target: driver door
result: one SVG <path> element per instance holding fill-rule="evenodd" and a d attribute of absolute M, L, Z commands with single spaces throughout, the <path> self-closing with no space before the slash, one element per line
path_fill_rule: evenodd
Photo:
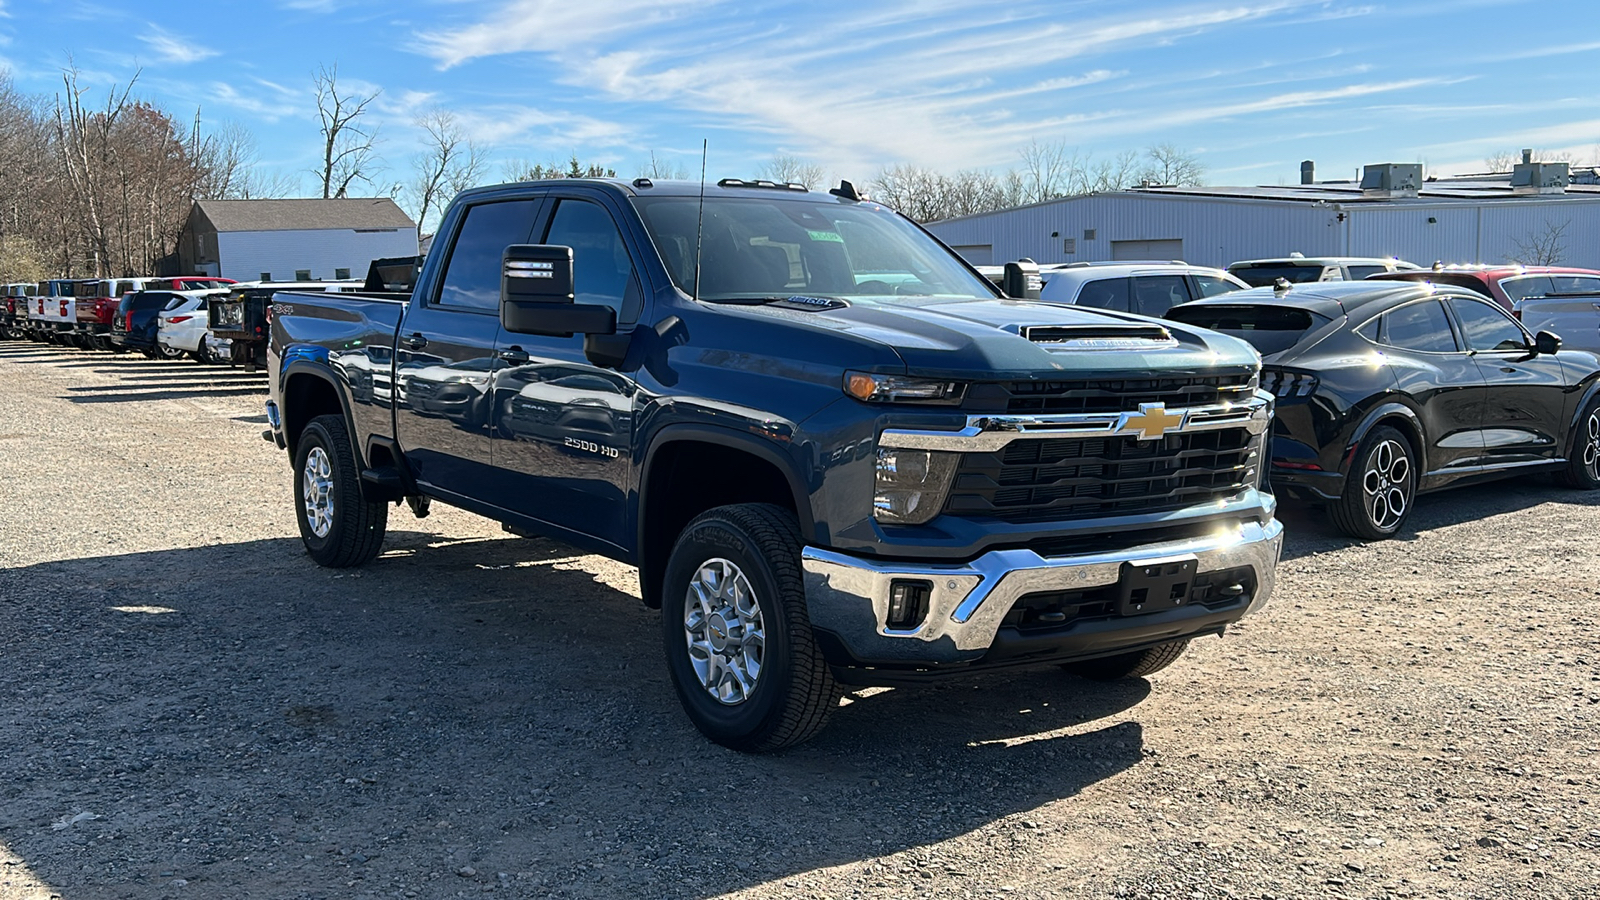
<path fill-rule="evenodd" d="M 1536 354 L 1532 349 L 1532 339 L 1518 323 L 1492 302 L 1474 297 L 1452 296 L 1445 300 L 1465 344 L 1485 382 L 1488 391 L 1480 430 L 1484 436 L 1486 464 L 1510 464 L 1551 459 L 1560 456 L 1566 393 L 1561 363 L 1555 356 Z"/>

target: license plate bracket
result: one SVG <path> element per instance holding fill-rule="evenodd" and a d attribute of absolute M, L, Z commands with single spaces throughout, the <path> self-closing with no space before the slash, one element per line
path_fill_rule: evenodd
<path fill-rule="evenodd" d="M 1118 585 L 1118 613 L 1123 616 L 1139 616 L 1181 607 L 1187 604 L 1198 567 L 1198 559 L 1192 556 L 1122 563 Z"/>

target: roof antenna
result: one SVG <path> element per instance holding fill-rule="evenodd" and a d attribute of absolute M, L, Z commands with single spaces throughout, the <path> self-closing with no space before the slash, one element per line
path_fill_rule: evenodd
<path fill-rule="evenodd" d="M 693 299 L 699 301 L 699 295 L 701 264 L 701 252 L 703 228 L 703 216 L 705 192 L 706 163 L 708 144 L 708 139 L 703 138 L 702 157 L 702 170 L 700 182 L 699 205 L 697 220 L 696 250 L 693 289 Z"/>

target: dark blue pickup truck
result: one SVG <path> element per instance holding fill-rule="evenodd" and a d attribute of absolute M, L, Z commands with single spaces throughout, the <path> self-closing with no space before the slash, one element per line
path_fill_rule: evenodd
<path fill-rule="evenodd" d="M 1113 312 L 1009 298 L 918 226 L 843 185 L 825 194 L 771 182 L 659 183 L 641 180 L 521 183 L 466 191 L 449 209 L 412 295 L 276 293 L 271 310 L 269 436 L 293 458 L 299 526 L 308 551 L 323 566 L 362 565 L 379 553 L 390 503 L 406 502 L 421 516 L 433 499 L 639 567 L 644 603 L 662 609 L 666 660 L 687 714 L 709 738 L 740 750 L 777 750 L 815 734 L 848 685 L 898 684 L 1045 663 L 1098 679 L 1145 675 L 1174 661 L 1193 637 L 1217 633 L 1269 599 L 1282 538 L 1273 498 L 1261 488 L 1271 397 L 1258 392 L 1258 358 L 1244 343 L 1208 331 Z"/>

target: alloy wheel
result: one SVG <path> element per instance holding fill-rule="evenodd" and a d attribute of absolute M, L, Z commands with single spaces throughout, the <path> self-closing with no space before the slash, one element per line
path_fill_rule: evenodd
<path fill-rule="evenodd" d="M 1596 409 L 1589 416 L 1586 423 L 1586 437 L 1582 452 L 1582 461 L 1591 480 L 1600 481 L 1600 409 Z"/>
<path fill-rule="evenodd" d="M 313 533 L 319 538 L 327 537 L 332 527 L 334 514 L 333 479 L 331 465 L 328 455 L 319 445 L 308 452 L 302 476 L 302 493 L 307 521 Z"/>
<path fill-rule="evenodd" d="M 1406 448 L 1396 441 L 1386 439 L 1380 443 L 1368 457 L 1366 470 L 1362 477 L 1363 499 L 1369 520 L 1378 530 L 1391 531 L 1398 528 L 1409 507 L 1409 496 L 1412 468 Z"/>
<path fill-rule="evenodd" d="M 713 698 L 725 705 L 736 705 L 750 698 L 760 678 L 765 648 L 765 631 L 761 608 L 748 578 L 736 564 L 726 559 L 717 558 L 703 562 L 690 580 L 685 603 L 684 626 L 690 663 L 701 684 Z"/>

